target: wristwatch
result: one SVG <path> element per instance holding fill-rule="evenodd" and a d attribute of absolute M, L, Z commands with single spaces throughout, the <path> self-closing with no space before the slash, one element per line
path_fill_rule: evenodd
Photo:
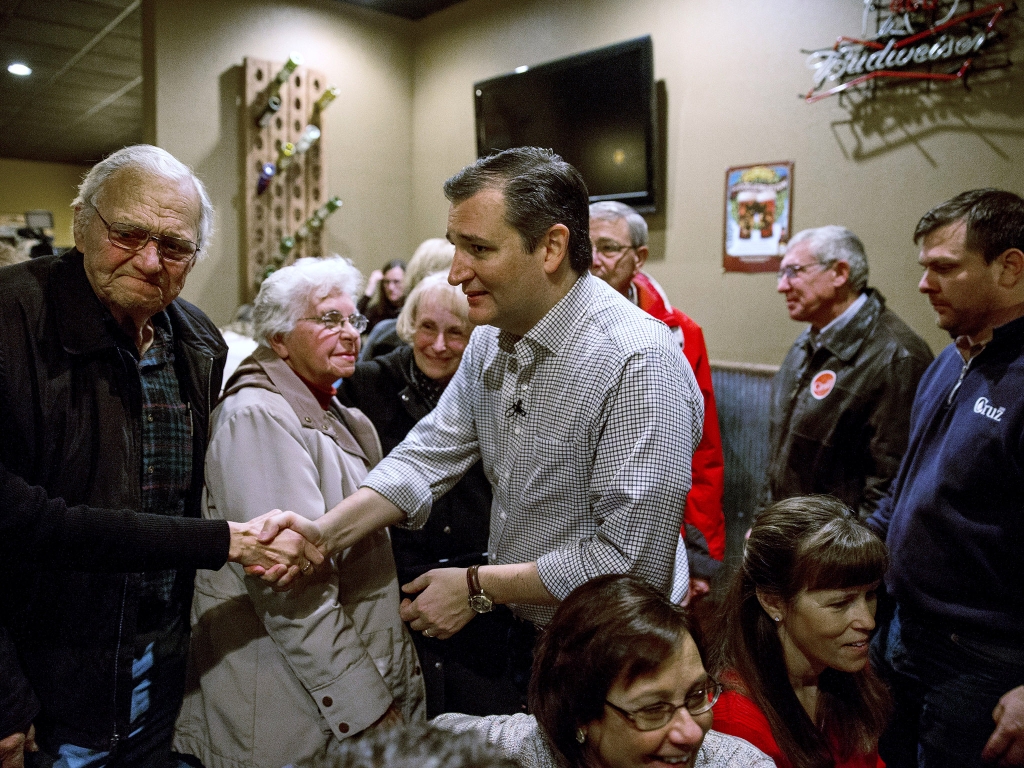
<path fill-rule="evenodd" d="M 470 608 L 477 613 L 481 614 L 491 612 L 494 606 L 492 598 L 485 593 L 480 583 L 478 573 L 479 565 L 473 564 L 467 570 L 467 581 L 469 593 L 468 603 Z"/>

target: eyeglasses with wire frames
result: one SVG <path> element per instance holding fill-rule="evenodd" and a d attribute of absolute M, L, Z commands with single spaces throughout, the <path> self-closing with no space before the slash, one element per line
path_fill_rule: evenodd
<path fill-rule="evenodd" d="M 163 261 L 180 265 L 190 262 L 200 249 L 200 245 L 186 239 L 165 235 L 157 235 L 144 228 L 134 225 L 118 222 L 108 223 L 93 203 L 89 203 L 107 230 L 108 240 L 114 246 L 133 253 L 140 251 L 152 240 L 157 244 L 157 252 Z"/>
<path fill-rule="evenodd" d="M 592 243 L 592 254 L 598 254 L 603 258 L 617 262 L 628 251 L 636 248 L 636 246 L 609 241 L 602 240 L 597 243 Z"/>
<path fill-rule="evenodd" d="M 798 275 L 805 270 L 815 266 L 825 268 L 827 267 L 816 261 L 807 264 L 797 265 L 789 265 L 781 268 L 777 275 L 777 280 L 780 281 L 784 278 L 791 281 Z"/>
<path fill-rule="evenodd" d="M 683 703 L 660 702 L 632 711 L 626 710 L 605 699 L 605 703 L 640 731 L 652 731 L 663 727 L 671 721 L 677 711 L 684 708 L 693 716 L 708 712 L 717 701 L 722 691 L 722 684 L 709 675 L 701 687 L 690 692 Z"/>
<path fill-rule="evenodd" d="M 347 321 L 358 333 L 363 333 L 367 328 L 369 323 L 368 318 L 361 314 L 355 313 L 346 316 L 340 312 L 335 310 L 331 310 L 319 317 L 313 317 L 299 318 L 303 320 L 318 323 L 331 332 L 336 331 L 340 331 Z"/>

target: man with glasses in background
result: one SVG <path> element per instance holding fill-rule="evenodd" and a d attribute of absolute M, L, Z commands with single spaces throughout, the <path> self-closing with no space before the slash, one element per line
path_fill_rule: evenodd
<path fill-rule="evenodd" d="M 862 242 L 850 230 L 834 225 L 800 231 L 789 242 L 778 276 L 777 291 L 784 295 L 790 319 L 810 325 L 796 340 L 773 381 L 770 408 L 769 463 L 762 507 L 794 495 L 829 494 L 836 496 L 866 520 L 887 491 L 907 447 L 911 403 L 919 380 L 933 356 L 926 343 L 886 306 L 878 290 L 867 287 L 868 266 Z"/>
<path fill-rule="evenodd" d="M 0 458 L 5 468 L 70 504 L 129 509 L 181 518 L 199 516 L 209 413 L 219 389 L 227 349 L 214 323 L 197 308 L 177 298 L 212 229 L 213 210 L 200 180 L 185 166 L 161 149 L 141 144 L 118 151 L 89 171 L 73 204 L 75 249 L 60 256 L 45 257 L 0 272 L 0 422 Z M 173 765 L 169 744 L 183 691 L 193 573 L 191 568 L 134 573 L 18 572 L 8 576 L 2 595 L 0 642 L 12 645 L 0 684 L 22 693 L 21 710 L 34 721 L 37 743 L 58 768 Z"/>
<path fill-rule="evenodd" d="M 648 256 L 648 226 L 643 217 L 633 208 L 620 202 L 602 201 L 590 205 L 590 235 L 593 261 L 590 271 L 636 305 L 668 326 L 694 372 L 705 406 L 703 433 L 692 459 L 692 484 L 686 499 L 681 535 L 685 544 L 689 570 L 688 589 L 678 584 L 671 595 L 686 604 L 710 592 L 710 583 L 725 556 L 726 536 L 722 503 L 724 487 L 724 460 L 708 355 L 701 327 L 681 311 L 672 306 L 658 284 L 642 271 Z"/>

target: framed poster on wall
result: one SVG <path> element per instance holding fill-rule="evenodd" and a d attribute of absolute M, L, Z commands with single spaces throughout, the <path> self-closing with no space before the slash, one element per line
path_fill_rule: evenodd
<path fill-rule="evenodd" d="M 793 161 L 730 167 L 726 172 L 724 249 L 723 266 L 725 271 L 738 272 L 774 272 L 778 269 L 783 251 L 792 231 L 792 213 Z"/>

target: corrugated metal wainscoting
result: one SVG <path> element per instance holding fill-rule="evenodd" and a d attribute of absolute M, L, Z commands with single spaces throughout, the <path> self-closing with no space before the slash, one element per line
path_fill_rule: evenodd
<path fill-rule="evenodd" d="M 758 500 L 767 467 L 768 453 L 768 415 L 771 380 L 778 368 L 774 366 L 713 361 L 711 365 L 713 383 L 722 437 L 725 467 L 724 510 L 727 534 L 726 563 L 731 564 L 738 562 L 742 554 L 743 536 L 750 525 L 751 515 Z"/>

